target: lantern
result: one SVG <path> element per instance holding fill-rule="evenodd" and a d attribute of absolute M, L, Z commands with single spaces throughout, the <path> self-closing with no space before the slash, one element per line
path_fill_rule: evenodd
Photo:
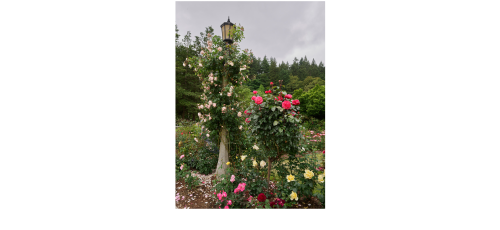
<path fill-rule="evenodd" d="M 231 34 L 230 36 L 230 31 L 232 28 L 234 24 L 230 22 L 229 16 L 227 22 L 225 22 L 221 24 L 222 36 L 223 41 L 228 43 L 231 44 L 233 43 L 233 40 Z"/>

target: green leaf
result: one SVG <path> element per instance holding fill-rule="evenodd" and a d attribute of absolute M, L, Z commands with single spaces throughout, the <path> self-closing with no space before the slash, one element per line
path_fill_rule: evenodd
<path fill-rule="evenodd" d="M 274 112 L 276 108 L 276 106 L 271 107 L 271 110 Z"/>

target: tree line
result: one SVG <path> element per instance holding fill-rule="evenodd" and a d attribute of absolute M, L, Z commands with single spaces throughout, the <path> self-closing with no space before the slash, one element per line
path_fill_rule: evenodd
<path fill-rule="evenodd" d="M 307 111 L 307 107 L 314 109 L 308 114 L 317 118 L 323 119 L 325 111 L 324 107 L 325 99 L 325 66 L 321 61 L 318 65 L 314 59 L 310 63 L 306 56 L 299 58 L 295 57 L 292 63 L 284 62 L 278 63 L 276 58 L 264 56 L 262 59 L 251 54 L 252 62 L 249 66 L 249 76 L 251 80 L 244 83 L 238 91 L 243 98 L 247 97 L 251 97 L 251 91 L 256 90 L 263 94 L 271 81 L 277 84 L 280 79 L 286 91 L 293 94 L 295 98 L 302 98 L 301 103 L 302 111 Z M 208 40 L 207 33 L 214 35 L 214 30 L 211 26 L 207 27 L 204 32 L 200 32 L 200 36 L 194 36 L 194 41 L 191 37 L 191 33 L 188 31 L 181 41 L 176 24 L 176 117 L 179 118 L 193 120 L 197 119 L 197 104 L 201 103 L 200 96 L 202 94 L 201 83 L 192 69 L 183 66 L 183 62 L 189 57 L 200 55 L 201 49 L 205 47 Z M 308 98 L 316 98 L 313 100 Z M 314 103 L 318 105 L 311 105 Z"/>

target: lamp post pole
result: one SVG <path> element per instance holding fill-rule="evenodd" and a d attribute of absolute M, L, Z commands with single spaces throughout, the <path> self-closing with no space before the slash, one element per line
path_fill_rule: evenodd
<path fill-rule="evenodd" d="M 223 124 L 219 132 L 220 136 L 219 159 L 217 164 L 216 173 L 217 177 L 219 177 L 225 173 L 228 166 L 226 163 L 229 162 L 229 142 L 227 138 L 228 133 L 226 128 Z M 222 36 L 223 41 L 227 44 L 232 44 L 233 42 L 232 37 L 230 33 L 230 29 L 232 28 L 234 24 L 230 22 L 229 18 L 228 16 L 228 21 L 221 24 Z M 228 75 L 224 74 L 222 77 L 222 88 L 228 85 Z M 225 58 L 223 63 L 226 63 Z M 225 71 L 224 72 L 228 73 Z M 225 70 L 225 66 L 224 69 Z"/>

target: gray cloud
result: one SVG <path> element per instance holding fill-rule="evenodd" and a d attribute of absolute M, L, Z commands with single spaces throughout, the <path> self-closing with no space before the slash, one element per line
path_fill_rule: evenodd
<path fill-rule="evenodd" d="M 255 56 L 263 58 L 264 56 L 277 58 L 278 63 L 282 61 L 292 63 L 294 57 L 300 58 L 306 56 L 311 63 L 314 58 L 316 63 L 325 62 L 325 2 L 176 2 L 176 22 L 182 39 L 188 30 L 192 33 L 192 38 L 205 30 L 207 26 L 212 26 L 216 35 L 221 35 L 220 25 L 230 16 L 231 22 L 241 24 L 245 29 L 245 38 L 241 44 L 241 48 L 248 48 L 253 50 Z"/>

